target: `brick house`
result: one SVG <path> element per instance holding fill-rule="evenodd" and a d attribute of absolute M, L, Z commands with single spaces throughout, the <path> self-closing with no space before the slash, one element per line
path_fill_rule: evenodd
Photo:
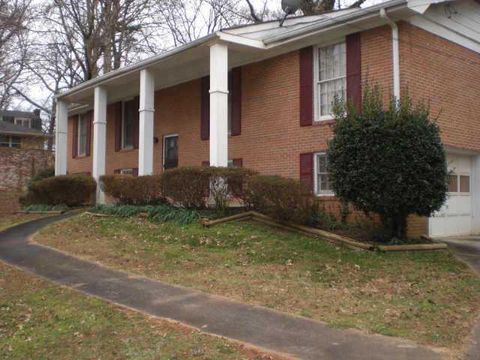
<path fill-rule="evenodd" d="M 32 112 L 16 111 L 10 111 L 4 110 L 0 112 L 0 213 L 16 211 L 19 207 L 18 200 L 18 194 L 26 185 L 29 179 L 40 170 L 54 166 L 54 156 L 52 152 L 45 149 L 45 143 L 48 137 L 42 131 L 42 123 L 39 110 Z"/>
<path fill-rule="evenodd" d="M 436 236 L 480 233 L 480 67 L 480 3 L 476 0 L 445 1 L 394 0 L 361 9 L 347 9 L 315 16 L 290 18 L 281 27 L 278 21 L 225 29 L 181 47 L 83 83 L 57 97 L 56 173 L 90 173 L 97 179 L 106 173 L 158 174 L 169 167 L 208 164 L 215 166 L 237 165 L 254 169 L 264 174 L 275 174 L 300 179 L 307 183 L 330 211 L 338 211 L 339 204 L 331 190 L 326 169 L 327 143 L 332 134 L 331 102 L 335 94 L 343 95 L 357 103 L 361 101 L 362 87 L 366 80 L 380 84 L 388 101 L 390 93 L 398 97 L 407 90 L 413 98 L 429 100 L 433 115 L 437 114 L 451 171 L 450 196 L 444 208 L 432 218 L 410 218 L 410 231 Z M 99 189 L 96 201 L 104 202 L 104 195 Z"/>

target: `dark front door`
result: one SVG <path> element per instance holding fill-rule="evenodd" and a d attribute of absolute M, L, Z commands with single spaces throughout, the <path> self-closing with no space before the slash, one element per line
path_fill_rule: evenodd
<path fill-rule="evenodd" d="M 164 140 L 164 169 L 168 169 L 175 168 L 178 166 L 178 136 L 167 136 Z"/>

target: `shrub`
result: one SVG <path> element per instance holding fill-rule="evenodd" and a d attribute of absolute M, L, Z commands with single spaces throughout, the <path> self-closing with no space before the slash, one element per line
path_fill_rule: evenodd
<path fill-rule="evenodd" d="M 54 205 L 79 206 L 92 203 L 96 187 L 96 181 L 91 177 L 83 175 L 65 175 L 63 176 L 50 177 L 32 183 L 30 188 L 26 194 L 20 199 L 23 205 L 41 204 Z"/>
<path fill-rule="evenodd" d="M 31 183 L 42 180 L 46 178 L 52 177 L 55 176 L 55 171 L 53 167 L 48 167 L 50 168 L 46 168 L 39 171 L 30 179 Z"/>
<path fill-rule="evenodd" d="M 398 103 L 393 99 L 388 109 L 384 109 L 380 89 L 367 87 L 363 99 L 362 112 L 357 112 L 352 107 L 347 110 L 344 103 L 340 101 L 335 104 L 336 122 L 334 128 L 334 137 L 330 143 L 328 151 L 330 179 L 335 193 L 341 200 L 352 203 L 355 207 L 366 212 L 378 212 L 386 227 L 390 229 L 390 237 L 406 238 L 406 219 L 409 214 L 417 214 L 421 216 L 429 216 L 441 207 L 446 198 L 447 184 L 447 168 L 445 152 L 441 142 L 439 128 L 436 123 L 430 121 L 428 108 L 421 104 L 415 107 L 407 95 Z"/>
<path fill-rule="evenodd" d="M 164 172 L 162 176 L 163 192 L 166 198 L 167 198 L 175 204 L 187 208 L 200 209 L 206 207 L 206 197 L 208 197 L 210 174 L 208 170 L 210 168 L 200 167 L 181 167 L 179 168 L 171 169 Z"/>
<path fill-rule="evenodd" d="M 144 176 L 136 177 L 129 175 L 109 175 L 101 177 L 101 185 L 106 194 L 112 197 L 120 204 L 144 205 L 151 204 L 157 204 L 165 201 L 162 193 L 162 180 L 161 176 Z"/>
<path fill-rule="evenodd" d="M 247 179 L 256 173 L 252 170 L 241 168 L 211 167 L 184 167 L 176 169 L 168 170 L 163 174 L 163 192 L 172 202 L 186 208 L 192 208 L 199 209 L 207 207 L 207 200 L 211 196 L 217 211 L 224 212 L 229 202 L 232 197 L 243 198 L 243 193 Z"/>
<path fill-rule="evenodd" d="M 249 178 L 245 195 L 245 200 L 249 206 L 260 212 L 270 216 L 279 221 L 284 222 L 293 222 L 305 224 L 311 221 L 313 214 L 317 211 L 313 199 L 308 190 L 301 182 L 297 180 L 284 178 L 279 176 L 267 176 L 257 175 Z"/>
<path fill-rule="evenodd" d="M 255 175 L 256 171 L 244 168 L 211 167 L 205 170 L 209 173 L 210 183 L 210 193 L 214 201 L 216 209 L 218 213 L 224 214 L 231 198 L 244 199 L 244 193 L 245 185 L 249 178 Z"/>

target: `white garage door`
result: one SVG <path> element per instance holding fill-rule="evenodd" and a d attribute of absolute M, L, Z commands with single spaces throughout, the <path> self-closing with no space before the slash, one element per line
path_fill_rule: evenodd
<path fill-rule="evenodd" d="M 447 155 L 448 168 L 451 173 L 449 177 L 449 189 L 447 201 L 441 209 L 429 219 L 429 234 L 433 237 L 444 236 L 467 235 L 472 232 L 472 200 L 471 187 L 472 165 L 472 159 L 470 156 L 458 155 Z"/>

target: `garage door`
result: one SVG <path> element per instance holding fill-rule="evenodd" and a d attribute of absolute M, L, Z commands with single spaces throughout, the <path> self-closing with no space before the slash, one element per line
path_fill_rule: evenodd
<path fill-rule="evenodd" d="M 467 235 L 471 233 L 472 229 L 472 197 L 471 190 L 472 158 L 469 156 L 453 155 L 448 155 L 447 158 L 450 173 L 449 178 L 449 189 L 447 201 L 442 208 L 429 219 L 429 234 L 433 237 L 444 236 Z"/>

